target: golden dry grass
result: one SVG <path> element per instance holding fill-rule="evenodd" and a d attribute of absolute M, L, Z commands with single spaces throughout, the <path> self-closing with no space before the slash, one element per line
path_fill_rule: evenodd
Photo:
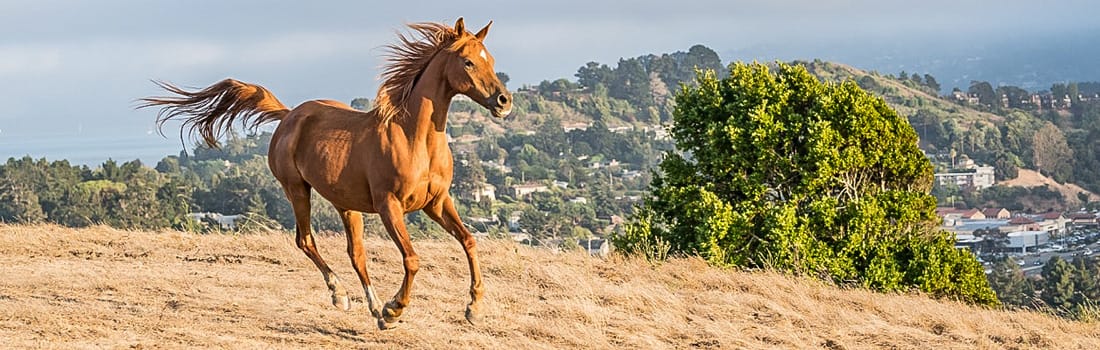
<path fill-rule="evenodd" d="M 0 226 L 0 348 L 483 348 L 524 349 L 589 348 L 803 348 L 996 349 L 1011 348 L 1100 349 L 1100 327 L 1032 313 L 989 310 L 912 295 L 883 295 L 860 290 L 843 290 L 813 281 L 766 272 L 739 272 L 712 268 L 697 259 L 676 260 L 654 267 L 642 261 L 617 258 L 603 260 L 576 253 L 557 254 L 501 241 L 482 241 L 480 247 L 487 287 L 484 324 L 470 327 L 463 318 L 468 272 L 458 244 L 452 241 L 415 241 L 422 258 L 412 303 L 397 330 L 377 331 L 348 263 L 342 237 L 318 237 L 322 253 L 356 296 L 351 312 L 333 309 L 321 277 L 284 232 L 254 235 L 201 235 L 177 232 L 133 232 L 106 228 L 72 229 L 53 226 Z M 371 260 L 368 265 L 380 294 L 390 296 L 399 282 L 399 256 L 391 242 L 371 236 L 366 242 Z"/>
<path fill-rule="evenodd" d="M 1052 190 L 1060 192 L 1068 203 L 1070 207 L 1082 205 L 1076 196 L 1080 193 L 1085 193 L 1091 202 L 1100 199 L 1100 196 L 1085 189 L 1076 184 L 1070 183 L 1062 184 L 1033 170 L 1027 169 L 1019 169 L 1017 178 L 1003 181 L 999 184 L 1005 186 L 1028 187 L 1039 187 L 1045 185 L 1049 186 Z"/>

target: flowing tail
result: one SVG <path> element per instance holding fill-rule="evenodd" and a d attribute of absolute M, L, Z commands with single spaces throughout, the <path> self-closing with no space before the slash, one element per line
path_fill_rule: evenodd
<path fill-rule="evenodd" d="M 154 81 L 159 87 L 179 96 L 167 97 L 150 97 L 139 99 L 143 102 L 136 108 L 160 107 L 156 120 L 158 131 L 162 131 L 164 123 L 170 120 L 179 119 L 183 121 L 182 135 L 186 129 L 189 136 L 197 132 L 208 147 L 219 147 L 217 140 L 231 129 L 234 122 L 239 120 L 251 130 L 265 123 L 282 120 L 289 111 L 270 91 L 259 85 L 245 83 L 232 79 L 225 79 L 202 90 L 196 91 L 188 91 L 164 82 Z"/>

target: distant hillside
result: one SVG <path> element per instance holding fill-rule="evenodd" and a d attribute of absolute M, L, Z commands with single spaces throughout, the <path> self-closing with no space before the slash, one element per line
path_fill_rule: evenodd
<path fill-rule="evenodd" d="M 908 118 L 920 137 L 920 146 L 931 155 L 938 171 L 946 171 L 952 164 L 948 156 L 953 151 L 980 164 L 994 166 L 997 179 L 1007 185 L 1027 188 L 1048 184 L 1062 198 L 1045 198 L 1041 210 L 1059 209 L 1068 210 L 1080 208 L 1078 194 L 1084 192 L 1095 200 L 1095 193 L 1100 186 L 1094 165 L 1097 161 L 1094 150 L 1098 131 L 1096 119 L 1100 117 L 1094 102 L 1082 103 L 1072 109 L 1046 110 L 978 107 L 972 104 L 961 104 L 937 94 L 936 90 L 910 79 L 901 80 L 893 76 L 886 76 L 831 62 L 814 61 L 801 63 L 812 73 L 824 80 L 836 82 L 851 79 L 865 89 L 882 98 L 902 116 Z M 1047 155 L 1043 161 L 1059 165 L 1043 169 L 1046 176 L 1039 176 L 1035 170 L 1036 154 Z M 1036 135 L 1044 135 L 1048 145 L 1061 143 L 1066 148 L 1048 147 L 1039 152 L 1034 142 Z M 1007 203 L 984 203 L 1003 206 Z M 1040 199 L 1030 198 L 1026 202 Z M 984 111 L 991 110 L 997 114 Z"/>
<path fill-rule="evenodd" d="M 1049 186 L 1052 190 L 1060 192 L 1064 198 L 1068 199 L 1080 205 L 1076 198 L 1079 193 L 1086 193 L 1090 201 L 1100 201 L 1100 196 L 1074 184 L 1063 184 L 1040 174 L 1034 170 L 1020 169 L 1018 177 L 1002 182 L 1000 185 L 1016 187 L 1032 187 Z"/>
<path fill-rule="evenodd" d="M 412 303 L 397 330 L 379 331 L 363 304 L 362 292 L 348 264 L 342 236 L 322 236 L 317 239 L 321 251 L 353 293 L 353 310 L 340 312 L 332 307 L 322 277 L 285 233 L 241 235 L 201 235 L 172 231 L 155 232 L 123 231 L 106 228 L 71 229 L 54 226 L 0 226 L 0 261 L 8 278 L 0 279 L 0 339 L 5 348 L 498 348 L 529 349 L 592 348 L 600 349 L 649 348 L 790 348 L 1009 349 L 1013 348 L 1086 349 L 1100 348 L 1100 327 L 1035 313 L 990 310 L 913 295 L 890 295 L 824 285 L 820 282 L 768 273 L 715 269 L 696 259 L 677 259 L 655 267 L 641 261 L 614 257 L 606 261 L 579 253 L 559 253 L 517 245 L 512 242 L 482 239 L 480 247 L 487 294 L 484 325 L 469 326 L 462 317 L 468 274 L 459 245 L 452 240 L 422 240 L 413 242 L 422 259 Z M 390 241 L 373 236 L 366 239 L 371 277 L 383 298 L 394 292 L 400 280 L 400 257 Z"/>
<path fill-rule="evenodd" d="M 839 63 L 816 61 L 806 63 L 805 67 L 813 74 L 826 81 L 838 82 L 848 79 L 859 82 L 863 79 L 869 79 L 874 82 L 870 88 L 861 82 L 861 86 L 882 98 L 902 116 L 911 116 L 921 109 L 928 109 L 952 116 L 968 127 L 976 122 L 981 123 L 1000 122 L 1005 119 L 1001 116 L 958 105 L 946 100 L 934 93 L 909 86 L 897 80 L 886 77 L 874 72 L 869 72 Z"/>

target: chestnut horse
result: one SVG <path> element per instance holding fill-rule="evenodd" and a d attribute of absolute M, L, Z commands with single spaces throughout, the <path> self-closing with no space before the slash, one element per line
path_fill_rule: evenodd
<path fill-rule="evenodd" d="M 254 128 L 265 123 L 279 121 L 269 147 L 269 167 L 282 186 L 293 208 L 296 221 L 296 244 L 320 270 L 331 293 L 333 305 L 344 310 L 350 309 L 349 295 L 335 274 L 319 255 L 310 230 L 311 188 L 332 203 L 340 214 L 345 228 L 349 258 L 362 284 L 370 310 L 382 329 L 393 327 L 409 303 L 412 285 L 419 263 L 404 222 L 404 215 L 420 209 L 456 238 L 464 248 L 470 271 L 470 299 L 465 316 L 473 324 L 478 318 L 483 290 L 475 239 L 461 221 L 449 192 L 453 174 L 453 157 L 445 134 L 449 103 L 456 94 L 465 95 L 489 110 L 494 117 L 503 118 L 511 112 L 511 95 L 495 74 L 494 60 L 483 44 L 491 22 L 475 34 L 468 33 L 460 17 L 453 27 L 437 23 L 409 24 L 413 36 L 398 34 L 398 43 L 387 46 L 389 53 L 374 108 L 365 113 L 336 101 L 314 99 L 289 110 L 264 87 L 227 79 L 199 91 L 188 91 L 163 82 L 157 85 L 178 96 L 144 98 L 141 107 L 161 107 L 156 121 L 161 128 L 167 120 L 182 119 L 184 130 L 199 133 L 207 145 L 217 147 L 217 141 L 238 120 Z M 363 237 L 362 213 L 377 213 L 403 257 L 404 279 L 395 296 L 381 308 L 367 273 Z"/>

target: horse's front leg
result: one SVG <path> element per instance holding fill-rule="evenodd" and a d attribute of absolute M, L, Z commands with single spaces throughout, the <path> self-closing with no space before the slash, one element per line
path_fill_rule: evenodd
<path fill-rule="evenodd" d="M 380 328 L 387 329 L 395 327 L 398 318 L 402 315 L 403 311 L 409 304 L 411 290 L 414 277 L 419 268 L 419 258 L 412 246 L 404 221 L 404 207 L 396 198 L 390 196 L 382 200 L 374 201 L 378 204 L 378 213 L 386 229 L 402 255 L 405 275 L 401 286 L 391 301 L 383 307 L 381 317 L 378 322 Z"/>
<path fill-rule="evenodd" d="M 463 246 L 469 266 L 471 282 L 469 291 L 471 300 L 466 309 L 465 317 L 472 324 L 476 324 L 480 319 L 480 308 L 483 291 L 481 274 L 476 246 L 476 240 L 462 222 L 454 206 L 452 198 L 448 195 L 445 196 L 436 201 L 434 205 L 424 210 L 429 216 L 457 239 Z"/>

